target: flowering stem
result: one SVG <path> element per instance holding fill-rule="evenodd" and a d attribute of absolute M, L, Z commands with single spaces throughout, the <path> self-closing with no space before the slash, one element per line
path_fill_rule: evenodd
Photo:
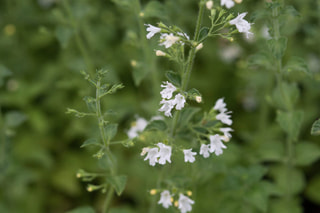
<path fill-rule="evenodd" d="M 105 200 L 103 208 L 102 213 L 107 213 L 112 199 L 114 195 L 114 190 L 112 186 L 110 186 Z"/>
<path fill-rule="evenodd" d="M 291 172 L 292 168 L 293 146 L 293 142 L 290 136 L 288 135 L 287 134 L 286 145 L 286 152 L 287 156 L 286 161 L 286 176 L 287 182 L 286 180 L 287 185 L 286 190 L 286 197 L 288 200 L 291 199 L 292 194 L 291 191 Z M 288 96 L 287 96 L 282 83 L 283 82 L 282 59 L 276 58 L 276 76 L 278 87 L 280 88 L 280 92 L 283 99 L 285 103 L 285 110 L 288 111 L 292 111 L 293 107 L 288 99 Z M 279 7 L 274 7 L 272 13 L 273 11 L 273 19 L 274 37 L 277 41 L 280 37 L 280 29 L 278 17 L 279 13 Z"/>
<path fill-rule="evenodd" d="M 184 91 L 188 88 L 187 87 L 190 77 L 194 61 L 196 53 L 196 46 L 198 45 L 193 45 L 190 50 L 189 53 L 188 59 L 184 70 L 183 73 L 182 79 L 181 90 Z M 197 41 L 198 41 L 200 32 L 200 29 L 202 21 L 205 5 L 206 4 L 202 1 L 200 1 L 199 5 L 199 9 L 197 21 L 195 30 L 194 39 L 192 40 Z M 180 116 L 181 111 L 177 111 L 174 116 L 173 121 L 172 130 L 171 135 L 174 136 L 176 129 L 177 123 Z"/>
<path fill-rule="evenodd" d="M 100 84 L 101 86 L 100 78 L 97 82 L 96 91 L 96 115 L 98 120 L 98 124 L 102 141 L 105 147 L 108 149 L 109 145 L 105 135 L 104 128 L 104 122 L 105 122 L 101 112 L 101 107 L 100 98 Z"/>

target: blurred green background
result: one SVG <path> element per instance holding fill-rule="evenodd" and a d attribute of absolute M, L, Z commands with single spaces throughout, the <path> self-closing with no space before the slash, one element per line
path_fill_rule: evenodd
<path fill-rule="evenodd" d="M 99 192 L 86 192 L 86 185 L 76 178 L 77 169 L 98 170 L 92 149 L 80 149 L 80 145 L 89 137 L 97 134 L 96 121 L 90 118 L 78 119 L 64 113 L 68 107 L 85 111 L 86 107 L 81 97 L 95 92 L 79 74 L 81 69 L 93 74 L 96 69 L 105 68 L 110 70 L 108 82 L 122 82 L 126 88 L 104 99 L 104 110 L 112 109 L 118 113 L 110 119 L 120 124 L 117 139 L 125 139 L 127 131 L 137 115 L 148 118 L 158 113 L 160 82 L 165 80 L 164 71 L 175 68 L 175 64 L 154 56 L 154 49 L 158 48 L 155 39 L 149 41 L 145 40 L 144 23 L 156 24 L 159 20 L 169 25 L 177 25 L 191 36 L 197 15 L 198 0 L 184 0 L 139 1 L 132 0 L 1 0 L 0 5 L 0 105 L 1 109 L 0 168 L 0 212 L 61 213 L 86 204 L 92 206 L 99 211 L 105 196 Z M 189 87 L 197 88 L 203 95 L 203 108 L 209 110 L 218 98 L 224 97 L 233 117 L 234 136 L 222 156 L 211 159 L 210 163 L 200 160 L 197 165 L 201 177 L 193 190 L 196 203 L 193 212 L 275 212 L 268 206 L 279 195 L 270 191 L 269 184 L 278 185 L 277 172 L 281 167 L 278 163 L 283 157 L 283 145 L 284 135 L 275 121 L 275 109 L 265 100 L 272 92 L 274 81 L 272 72 L 249 65 L 253 55 L 265 49 L 267 21 L 258 16 L 265 9 L 265 1 L 245 0 L 231 9 L 235 14 L 248 11 L 247 19 L 251 22 L 255 38 L 247 40 L 240 33 L 233 42 L 219 38 L 206 41 L 197 56 Z M 294 6 L 301 15 L 287 21 L 282 30 L 288 38 L 288 47 L 283 61 L 294 55 L 304 58 L 313 77 L 302 76 L 298 73 L 291 73 L 288 81 L 297 82 L 300 92 L 300 98 L 296 108 L 303 110 L 305 114 L 299 137 L 299 144 L 308 143 L 296 168 L 298 174 L 295 180 L 298 207 L 293 212 L 320 212 L 320 208 L 319 137 L 310 135 L 311 124 L 320 116 L 320 1 L 308 0 L 291 0 L 284 3 Z M 122 196 L 114 199 L 111 212 L 148 212 L 151 201 L 159 198 L 150 196 L 148 191 L 155 186 L 158 170 L 152 168 L 139 156 L 142 145 L 137 144 L 134 148 L 115 147 L 121 172 L 128 175 L 128 183 Z M 166 212 L 163 208 L 159 207 L 157 212 Z"/>

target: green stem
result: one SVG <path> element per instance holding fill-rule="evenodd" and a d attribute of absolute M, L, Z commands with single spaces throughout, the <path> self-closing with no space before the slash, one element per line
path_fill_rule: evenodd
<path fill-rule="evenodd" d="M 110 186 L 105 200 L 103 208 L 102 213 L 107 213 L 110 206 L 111 201 L 114 195 L 114 190 L 112 186 Z"/>
<path fill-rule="evenodd" d="M 192 69 L 196 53 L 196 47 L 195 45 L 191 47 L 185 69 L 183 73 L 182 79 L 182 83 L 181 90 L 184 91 L 187 89 L 187 85 L 188 85 Z M 200 1 L 199 6 L 199 11 L 196 25 L 194 37 L 193 41 L 198 41 L 200 32 L 200 29 L 202 21 L 205 5 L 206 4 L 202 1 Z M 181 111 L 177 111 L 174 116 L 173 121 L 172 130 L 171 135 L 174 136 Z"/>
<path fill-rule="evenodd" d="M 98 120 L 98 124 L 100 132 L 101 138 L 105 147 L 108 149 L 109 145 L 109 144 L 105 135 L 104 128 L 104 121 L 105 123 L 103 116 L 101 112 L 101 107 L 100 98 L 100 84 L 101 86 L 100 78 L 97 82 L 96 93 L 96 115 Z"/>

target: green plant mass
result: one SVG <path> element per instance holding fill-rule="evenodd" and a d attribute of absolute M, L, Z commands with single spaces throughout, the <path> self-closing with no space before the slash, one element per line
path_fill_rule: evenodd
<path fill-rule="evenodd" d="M 167 213 L 303 213 L 320 212 L 320 137 L 320 40 L 320 1 L 278 0 L 253 1 L 227 0 L 48 0 L 27 1 L 5 0 L 0 3 L 0 212 L 17 213 Z"/>

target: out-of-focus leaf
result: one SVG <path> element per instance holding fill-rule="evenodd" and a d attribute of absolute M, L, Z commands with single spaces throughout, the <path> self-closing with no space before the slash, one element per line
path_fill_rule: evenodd
<path fill-rule="evenodd" d="M 4 82 L 4 78 L 5 78 L 11 75 L 12 74 L 11 71 L 4 66 L 0 64 L 0 87 L 2 86 Z"/>
<path fill-rule="evenodd" d="M 312 126 L 311 133 L 313 135 L 320 135 L 320 119 L 318 119 L 318 120 L 314 122 Z"/>
<path fill-rule="evenodd" d="M 106 126 L 104 128 L 105 136 L 106 136 L 108 141 L 109 141 L 116 135 L 118 126 L 117 124 L 106 124 Z"/>
<path fill-rule="evenodd" d="M 307 166 L 319 159 L 320 155 L 320 149 L 318 145 L 310 142 L 301 142 L 295 146 L 295 161 L 296 165 L 301 166 Z"/>
<path fill-rule="evenodd" d="M 320 188 L 320 175 L 317 175 L 310 180 L 308 185 L 306 189 L 306 194 L 309 199 L 318 204 L 320 204 L 320 192 L 319 194 Z"/>
<path fill-rule="evenodd" d="M 27 117 L 26 115 L 20 112 L 16 111 L 12 111 L 5 114 L 5 122 L 8 127 L 12 127 L 13 128 L 18 126 L 24 122 L 25 120 L 26 122 Z"/>
<path fill-rule="evenodd" d="M 73 35 L 73 33 L 74 33 L 72 29 L 64 26 L 58 26 L 55 31 L 55 34 L 62 48 L 66 48 L 68 45 L 70 40 Z"/>
<path fill-rule="evenodd" d="M 82 99 L 86 102 L 87 107 L 90 112 L 96 112 L 96 102 L 95 98 L 94 98 L 90 96 L 86 96 Z"/>
<path fill-rule="evenodd" d="M 127 176 L 122 175 L 120 176 L 115 176 L 107 177 L 107 182 L 111 184 L 116 191 L 117 195 L 120 196 L 125 188 L 127 180 Z"/>
<path fill-rule="evenodd" d="M 91 145 L 100 146 L 101 145 L 96 138 L 91 138 L 87 140 L 79 147 L 81 148 Z"/>
<path fill-rule="evenodd" d="M 112 2 L 114 2 L 117 6 L 122 7 L 129 8 L 133 8 L 134 1 L 130 0 L 112 0 Z"/>
<path fill-rule="evenodd" d="M 269 39 L 267 42 L 267 44 L 274 57 L 277 59 L 281 59 L 283 56 L 287 47 L 287 38 L 285 37 L 281 37 L 278 39 Z"/>
<path fill-rule="evenodd" d="M 288 72 L 295 72 L 293 71 L 301 72 L 307 75 L 311 76 L 311 73 L 308 67 L 308 66 L 303 58 L 297 57 L 292 57 L 288 62 L 286 66 L 283 68 Z"/>
<path fill-rule="evenodd" d="M 286 6 L 283 10 L 283 12 L 286 16 L 287 14 L 292 16 L 299 17 L 300 15 L 300 13 L 291 5 Z"/>
<path fill-rule="evenodd" d="M 157 1 L 152 1 L 148 2 L 144 9 L 143 14 L 144 12 L 144 17 L 151 18 L 158 18 L 163 19 L 167 17 L 166 9 L 164 8 L 163 4 Z"/>
<path fill-rule="evenodd" d="M 282 129 L 286 132 L 291 139 L 296 141 L 298 137 L 298 135 L 300 131 L 301 124 L 303 120 L 304 112 L 302 111 L 296 111 L 288 112 L 278 111 L 277 114 L 277 121 Z"/>
<path fill-rule="evenodd" d="M 66 212 L 69 213 L 95 213 L 95 211 L 92 207 L 86 206 L 82 207 L 79 207 L 70 211 Z"/>
<path fill-rule="evenodd" d="M 302 213 L 303 211 L 301 206 L 298 200 L 296 199 L 291 199 L 289 200 L 284 198 L 280 199 L 275 199 L 271 201 L 269 209 L 269 212 L 274 212 L 274 213 L 278 212 L 285 213 Z"/>
<path fill-rule="evenodd" d="M 270 62 L 272 61 L 272 57 L 270 57 L 270 53 L 264 52 L 259 52 L 261 53 L 257 53 L 249 57 L 248 62 L 249 67 L 255 67 L 262 68 L 266 70 L 268 70 L 272 69 L 273 65 Z"/>
<path fill-rule="evenodd" d="M 299 97 L 299 90 L 296 84 L 292 83 L 291 84 L 284 82 L 282 82 L 280 86 L 279 84 L 273 91 L 272 96 L 272 100 L 270 100 L 272 105 L 274 105 L 276 108 L 286 110 L 292 107 L 297 101 Z"/>
<path fill-rule="evenodd" d="M 167 129 L 167 125 L 165 121 L 161 120 L 153 120 L 155 121 L 151 121 L 147 126 L 145 129 L 145 131 L 152 130 L 156 130 L 165 131 Z"/>
<path fill-rule="evenodd" d="M 180 75 L 176 72 L 172 71 L 167 71 L 165 74 L 165 75 L 170 82 L 177 86 L 181 86 L 181 79 Z"/>

